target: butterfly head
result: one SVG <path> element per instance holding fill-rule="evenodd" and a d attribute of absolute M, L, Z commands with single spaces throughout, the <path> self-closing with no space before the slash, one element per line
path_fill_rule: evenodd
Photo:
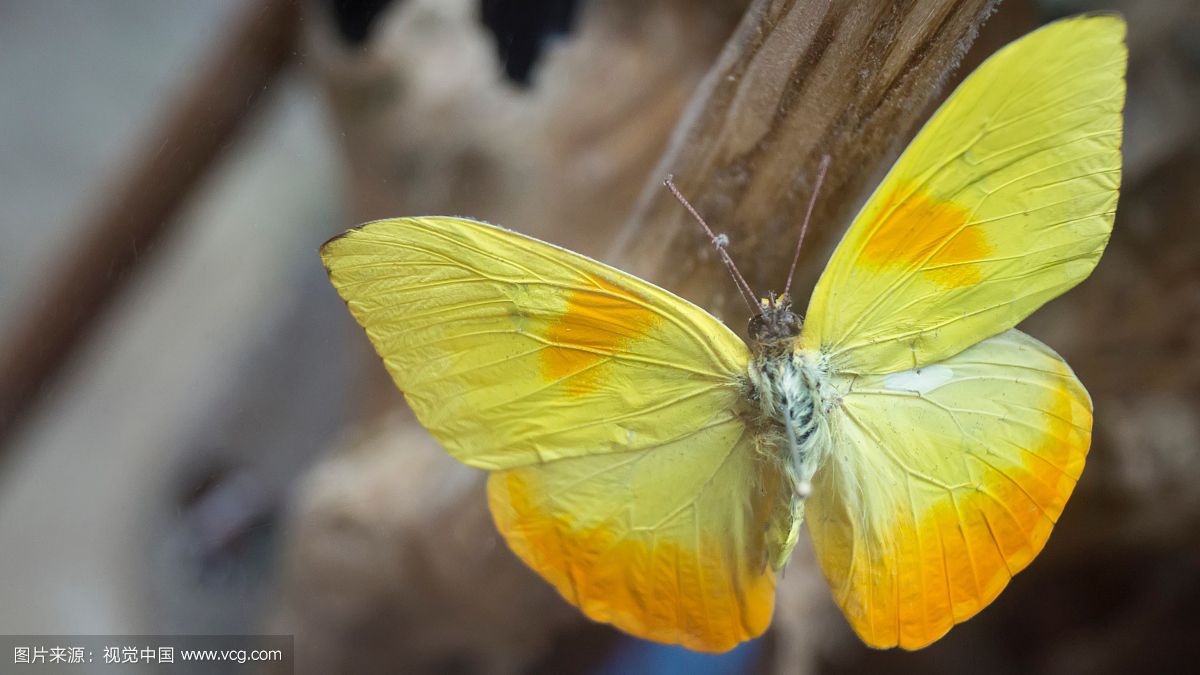
<path fill-rule="evenodd" d="M 790 347 L 801 332 L 803 320 L 792 311 L 789 294 L 776 295 L 773 291 L 765 298 L 759 300 L 759 312 L 749 320 L 748 332 L 753 344 L 762 351 L 782 347 Z"/>

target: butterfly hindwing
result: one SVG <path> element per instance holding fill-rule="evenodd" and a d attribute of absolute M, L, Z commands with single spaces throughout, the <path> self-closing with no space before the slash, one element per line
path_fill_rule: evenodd
<path fill-rule="evenodd" d="M 774 575 L 769 563 L 764 529 L 783 500 L 765 457 L 755 451 L 753 436 L 739 422 L 731 421 L 705 430 L 692 438 L 648 451 L 574 458 L 497 472 L 489 478 L 489 501 L 498 527 L 518 555 L 593 619 L 610 623 L 637 636 L 703 651 L 723 651 L 761 634 L 770 623 L 774 602 Z"/>
<path fill-rule="evenodd" d="M 1124 22 L 1117 16 L 1099 15 L 1054 22 L 1003 48 L 972 73 L 926 124 L 859 213 L 822 274 L 809 306 L 803 338 L 805 346 L 829 353 L 833 367 L 844 372 L 869 373 L 896 372 L 941 360 L 1013 326 L 1039 306 L 1083 280 L 1097 263 L 1111 231 L 1121 174 L 1121 139 L 1125 65 Z"/>
<path fill-rule="evenodd" d="M 1090 441 L 1091 405 L 1088 395 L 1065 362 L 1049 348 L 1017 330 L 1009 330 L 937 364 L 894 374 L 838 378 L 834 383 L 843 398 L 831 417 L 834 447 L 827 463 L 817 474 L 806 514 L 816 551 L 835 598 L 862 639 L 872 646 L 920 648 L 985 607 L 1042 549 L 1081 472 Z"/>

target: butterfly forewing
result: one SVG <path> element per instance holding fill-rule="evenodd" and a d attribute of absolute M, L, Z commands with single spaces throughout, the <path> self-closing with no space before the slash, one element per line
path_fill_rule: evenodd
<path fill-rule="evenodd" d="M 1111 232 L 1121 175 L 1121 144 L 1125 62 L 1124 22 L 1117 16 L 1091 16 L 1055 22 L 1001 49 L 967 78 L 923 128 L 857 216 L 823 272 L 810 303 L 803 339 L 807 347 L 828 352 L 836 370 L 859 373 L 888 373 L 938 361 L 1015 325 L 1039 306 L 1085 279 L 1097 263 Z"/>
<path fill-rule="evenodd" d="M 648 449 L 694 434 L 699 429 L 729 418 L 737 405 L 748 356 L 745 344 L 713 316 L 657 287 L 579 255 L 509 231 L 465 219 L 430 217 L 376 221 L 331 241 L 321 251 L 332 280 L 420 420 L 456 458 L 474 467 L 497 469 L 590 454 Z"/>

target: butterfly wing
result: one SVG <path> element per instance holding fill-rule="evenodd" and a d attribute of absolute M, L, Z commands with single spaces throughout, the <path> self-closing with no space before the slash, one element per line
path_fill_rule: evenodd
<path fill-rule="evenodd" d="M 936 362 L 1015 325 L 1036 308 L 1084 279 L 1096 264 L 1109 237 L 1118 196 L 1125 64 L 1124 23 L 1118 16 L 1101 15 L 1064 20 L 1047 25 L 997 52 L 964 81 L 918 134 L 853 222 L 815 288 L 803 334 L 804 345 L 830 353 L 832 367 L 843 372 L 888 373 Z"/>
<path fill-rule="evenodd" d="M 458 218 L 413 218 L 374 222 L 327 243 L 321 253 L 332 280 L 421 421 L 454 457 L 470 465 L 496 471 L 489 479 L 489 501 L 496 523 L 513 550 L 589 616 L 647 638 L 714 652 L 726 649 L 765 630 L 773 608 L 774 576 L 764 549 L 773 534 L 791 526 L 775 469 L 763 460 L 738 412 L 749 355 L 743 342 L 711 315 L 662 289 L 577 254 L 486 224 Z"/>
<path fill-rule="evenodd" d="M 889 375 L 838 378 L 835 385 L 842 393 L 841 405 L 831 414 L 834 452 L 815 477 L 807 518 L 817 555 L 837 602 L 858 634 L 869 646 L 915 648 L 923 647 L 985 607 L 1042 549 L 1081 472 L 1090 441 L 1091 407 L 1089 396 L 1065 362 L 1041 342 L 1012 329 L 980 343 L 940 363 Z"/>
<path fill-rule="evenodd" d="M 471 466 L 493 470 L 593 454 L 646 450 L 690 437 L 703 429 L 727 423 L 734 416 L 748 359 L 747 346 L 725 326 L 701 309 L 649 283 L 569 251 L 499 228 L 467 219 L 434 217 L 377 221 L 346 233 L 323 246 L 322 257 L 333 283 L 368 336 L 420 421 L 453 456 Z"/>
<path fill-rule="evenodd" d="M 777 475 L 754 448 L 755 440 L 742 424 L 733 421 L 707 429 L 690 439 L 648 451 L 572 458 L 493 473 L 488 482 L 490 503 L 497 525 L 515 552 L 593 620 L 607 622 L 640 637 L 709 652 L 724 651 L 765 631 L 772 617 L 775 581 L 767 557 L 765 530 L 775 510 L 784 504 L 779 482 L 765 483 L 764 477 Z"/>

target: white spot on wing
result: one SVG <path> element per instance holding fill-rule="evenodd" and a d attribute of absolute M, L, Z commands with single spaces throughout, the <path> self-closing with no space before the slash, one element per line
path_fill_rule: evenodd
<path fill-rule="evenodd" d="M 904 371 L 885 376 L 884 385 L 890 389 L 918 392 L 924 394 L 936 389 L 952 380 L 953 372 L 950 367 L 939 364 L 933 364 L 922 368 Z"/>

